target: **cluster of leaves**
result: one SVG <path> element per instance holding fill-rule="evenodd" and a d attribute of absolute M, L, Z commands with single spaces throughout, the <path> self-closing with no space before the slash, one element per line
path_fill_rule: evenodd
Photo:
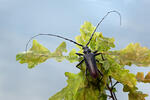
<path fill-rule="evenodd" d="M 97 56 L 96 59 L 101 63 L 97 63 L 98 69 L 103 73 L 103 77 L 101 81 L 102 82 L 98 82 L 89 75 L 86 77 L 84 73 L 85 73 L 85 64 L 84 62 L 81 66 L 81 70 L 82 71 L 77 74 L 75 74 L 67 72 L 65 74 L 68 79 L 67 81 L 68 85 L 49 99 L 50 100 L 106 100 L 108 96 L 109 95 L 105 92 L 110 89 L 108 88 L 112 83 L 110 79 L 110 77 L 112 78 L 123 85 L 124 87 L 123 91 L 125 92 L 129 92 L 129 100 L 145 100 L 144 98 L 148 95 L 143 93 L 137 89 L 136 85 L 137 81 L 142 82 L 150 82 L 150 73 L 147 74 L 145 78 L 144 79 L 143 73 L 139 73 L 135 75 L 129 72 L 129 70 L 125 69 L 124 66 L 127 65 L 132 66 L 130 65 L 135 64 L 137 66 L 149 66 L 150 64 L 150 51 L 149 49 L 145 47 L 141 47 L 138 43 L 133 44 L 129 44 L 125 49 L 113 51 L 110 51 L 110 49 L 115 47 L 114 42 L 114 38 L 108 38 L 103 36 L 101 32 L 96 32 L 91 41 L 89 45 L 89 48 L 93 51 L 98 50 L 98 52 L 102 52 L 105 59 L 106 60 L 102 60 L 101 56 Z M 46 48 L 40 44 L 35 40 L 33 40 L 33 44 L 32 48 L 25 52 L 17 54 L 16 59 L 16 60 L 20 61 L 21 65 L 22 63 L 26 63 L 28 64 L 28 68 L 33 68 L 37 65 L 44 62 L 48 59 L 53 58 L 60 62 L 61 61 L 65 59 L 66 59 L 72 63 L 73 62 L 78 62 L 83 58 L 79 58 L 75 53 L 78 52 L 74 49 L 71 50 L 68 56 L 64 56 L 62 52 L 67 52 L 66 47 L 66 43 L 64 42 L 61 43 L 58 48 L 56 48 L 55 52 L 51 52 Z M 84 45 L 89 41 L 91 35 L 95 28 L 90 22 L 86 22 L 81 26 L 80 31 L 81 35 L 77 36 L 75 41 L 81 44 Z M 77 46 L 79 49 L 78 53 L 82 53 L 83 51 L 81 47 Z M 114 86 L 113 88 L 113 92 L 117 92 Z"/>
<path fill-rule="evenodd" d="M 146 83 L 150 83 L 150 72 L 148 72 L 148 73 L 144 78 L 144 73 L 142 72 L 138 72 L 136 76 L 137 80 L 137 81 Z"/>

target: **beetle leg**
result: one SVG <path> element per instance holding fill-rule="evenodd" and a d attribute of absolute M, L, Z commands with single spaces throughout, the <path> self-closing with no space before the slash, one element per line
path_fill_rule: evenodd
<path fill-rule="evenodd" d="M 105 60 L 102 53 L 96 53 L 95 56 L 100 55 L 101 55 L 103 62 Z"/>
<path fill-rule="evenodd" d="M 98 70 L 98 72 L 99 72 L 101 76 L 103 76 L 102 72 Z M 96 59 L 96 63 L 97 62 L 101 64 L 103 63 L 101 63 Z"/>
<path fill-rule="evenodd" d="M 103 78 L 103 73 L 102 72 L 98 70 L 98 71 Z"/>
<path fill-rule="evenodd" d="M 79 53 L 75 53 L 79 56 L 83 56 L 83 54 Z"/>
<path fill-rule="evenodd" d="M 102 60 L 104 61 L 105 60 L 103 54 L 101 54 Z"/>
<path fill-rule="evenodd" d="M 87 75 L 88 68 L 86 68 L 85 74 L 87 78 L 88 73 Z"/>
<path fill-rule="evenodd" d="M 103 64 L 101 63 L 96 59 L 96 63 L 97 61 L 99 64 Z"/>
<path fill-rule="evenodd" d="M 95 53 L 95 56 L 102 54 L 103 53 Z"/>
<path fill-rule="evenodd" d="M 82 69 L 78 66 L 81 65 L 83 63 L 84 59 L 80 61 L 76 66 L 77 68 Z"/>
<path fill-rule="evenodd" d="M 97 60 L 96 58 L 96 62 L 101 63 Z"/>
<path fill-rule="evenodd" d="M 85 73 L 87 81 L 89 82 L 88 77 L 88 72 L 87 74 L 88 69 L 87 67 Z M 89 84 L 89 83 L 88 82 L 88 84 Z"/>
<path fill-rule="evenodd" d="M 95 54 L 99 51 L 97 50 L 93 52 Z"/>
<path fill-rule="evenodd" d="M 97 82 L 97 86 L 99 91 L 100 91 L 100 87 L 99 83 L 101 82 L 102 78 L 100 80 L 98 77 Z"/>

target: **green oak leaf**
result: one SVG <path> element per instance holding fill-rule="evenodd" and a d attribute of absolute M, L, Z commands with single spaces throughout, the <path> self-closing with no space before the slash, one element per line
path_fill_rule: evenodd
<path fill-rule="evenodd" d="M 77 36 L 76 37 L 76 42 L 77 42 L 85 46 L 88 41 L 89 40 L 91 35 L 95 28 L 91 23 L 86 21 L 87 22 L 83 22 L 85 23 L 81 26 L 80 31 L 81 35 Z M 81 49 L 82 49 L 82 48 L 81 47 Z"/>
<path fill-rule="evenodd" d="M 132 88 L 126 85 L 124 85 L 123 91 L 125 92 L 129 92 L 128 96 L 129 100 L 145 100 L 145 97 L 149 96 L 147 95 L 149 94 L 145 94 L 140 91 L 136 91 L 139 89 L 136 87 L 132 87 Z"/>
<path fill-rule="evenodd" d="M 140 91 L 136 91 L 134 92 L 129 92 L 128 97 L 129 95 L 129 100 L 146 100 L 145 97 L 149 96 L 146 94 L 144 94 Z"/>
<path fill-rule="evenodd" d="M 124 85 L 129 85 L 127 86 L 132 87 L 136 86 L 136 81 L 137 83 L 136 76 L 134 74 L 129 72 L 129 70 L 125 69 L 123 66 L 118 64 L 115 59 L 114 59 L 109 55 L 104 56 L 105 60 L 103 61 L 100 60 L 102 59 L 100 59 L 101 57 L 97 57 L 97 59 L 102 62 L 102 67 L 101 65 L 97 64 L 98 65 L 100 66 L 97 66 L 99 69 L 100 71 L 101 66 L 103 69 L 103 71 L 102 71 L 104 75 L 103 78 L 104 79 L 105 77 L 105 79 L 107 78 L 108 80 L 108 76 L 110 76 L 116 80 L 117 81 Z"/>
<path fill-rule="evenodd" d="M 145 67 L 150 66 L 150 49 L 149 49 L 145 47 L 141 47 L 139 43 L 135 43 L 135 44 L 132 43 L 130 44 L 125 48 L 120 50 L 110 52 L 110 54 L 114 55 L 119 59 L 119 63 L 123 65 L 127 65 L 132 66 L 130 65 L 135 64 L 137 66 L 141 66 Z"/>
<path fill-rule="evenodd" d="M 96 39 L 96 43 L 95 44 L 96 48 L 95 49 L 99 51 L 108 51 L 110 49 L 115 47 L 114 42 L 115 41 L 114 38 L 108 38 L 103 36 L 102 33 L 98 33 L 98 31 L 95 35 Z"/>
<path fill-rule="evenodd" d="M 117 68 L 110 71 L 112 72 L 110 73 L 113 78 L 124 85 L 129 85 L 127 86 L 132 87 L 136 85 L 136 81 L 137 81 L 134 74 L 128 72 L 130 71 L 126 69 L 121 69 Z"/>
<path fill-rule="evenodd" d="M 60 91 L 56 93 L 56 94 L 49 98 L 49 100 L 106 100 L 107 97 L 105 93 L 102 93 L 101 95 L 105 97 L 100 97 L 100 92 L 99 91 L 99 90 L 92 85 L 87 83 L 89 82 L 87 81 L 84 73 L 82 72 L 77 73 L 79 74 L 75 74 L 67 72 L 65 74 L 68 79 L 67 81 L 68 85 Z"/>
<path fill-rule="evenodd" d="M 73 49 L 69 52 L 69 56 L 65 58 L 72 63 L 78 61 L 79 61 L 79 56 L 74 53 L 78 52 L 74 49 Z"/>
<path fill-rule="evenodd" d="M 63 52 L 67 52 L 66 45 L 65 41 L 64 43 L 63 41 L 56 49 L 54 52 L 49 55 L 49 58 L 55 58 L 56 61 L 60 62 L 65 59 L 65 56 L 63 56 Z"/>
<path fill-rule="evenodd" d="M 64 42 L 60 44 L 60 45 L 56 50 L 56 51 L 52 53 L 46 48 L 40 44 L 35 40 L 33 40 L 33 45 L 31 49 L 26 52 L 23 52 L 16 55 L 16 60 L 20 62 L 21 64 L 26 63 L 28 64 L 28 68 L 32 68 L 39 64 L 44 62 L 48 59 L 50 58 L 54 58 L 58 61 L 61 61 L 65 58 L 62 53 L 67 51 L 66 48 L 66 43 Z"/>
<path fill-rule="evenodd" d="M 110 49 L 115 47 L 114 42 L 114 38 L 108 38 L 103 36 L 102 33 L 98 32 L 95 32 L 95 33 L 89 45 L 89 48 L 92 50 L 104 51 L 108 51 Z M 85 46 L 88 42 L 95 28 L 91 23 L 86 21 L 81 27 L 80 30 L 81 35 L 77 36 L 76 37 L 76 42 L 77 42 Z M 81 52 L 82 50 L 82 48 L 78 46 L 76 47 L 80 48 Z"/>
<path fill-rule="evenodd" d="M 98 89 L 94 89 L 94 87 L 90 86 L 92 87 L 88 87 L 80 88 L 77 92 L 77 93 L 75 97 L 75 100 L 99 100 L 99 96 L 100 92 L 99 93 Z"/>

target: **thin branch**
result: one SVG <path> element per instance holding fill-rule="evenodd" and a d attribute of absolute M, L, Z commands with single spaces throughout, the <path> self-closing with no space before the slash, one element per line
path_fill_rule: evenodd
<path fill-rule="evenodd" d="M 114 98 L 117 100 L 117 98 L 115 92 L 113 92 Z"/>
<path fill-rule="evenodd" d="M 110 92 L 111 96 L 112 99 L 115 100 L 112 90 L 107 83 L 107 87 Z"/>
<path fill-rule="evenodd" d="M 113 86 L 112 83 L 112 79 L 110 75 L 109 77 L 110 82 L 111 84 L 111 88 Z"/>
<path fill-rule="evenodd" d="M 114 87 L 117 84 L 118 81 L 113 85 L 113 83 L 112 83 L 112 77 L 111 76 L 109 76 L 110 84 L 111 84 L 111 88 L 109 87 L 109 90 L 111 92 L 111 95 L 113 96 L 114 100 L 117 100 L 117 98 L 115 92 L 113 92 L 113 89 Z M 109 86 L 109 85 L 108 86 Z"/>
<path fill-rule="evenodd" d="M 118 81 L 111 87 L 114 88 L 119 82 Z"/>

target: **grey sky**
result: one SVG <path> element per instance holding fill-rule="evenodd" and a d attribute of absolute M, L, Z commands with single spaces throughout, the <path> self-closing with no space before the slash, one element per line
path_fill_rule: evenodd
<path fill-rule="evenodd" d="M 103 32 L 104 36 L 114 37 L 116 41 L 116 49 L 120 49 L 125 47 L 131 42 L 139 42 L 142 46 L 146 46 L 150 49 L 150 39 L 149 41 L 150 33 L 150 5 L 150 0 L 86 0 L 0 0 L 0 56 L 0 100 L 48 100 L 48 98 L 64 87 L 66 84 L 65 79 L 64 72 L 73 72 L 77 73 L 79 70 L 75 67 L 76 63 L 71 64 L 67 61 L 59 62 L 54 61 L 56 60 L 49 60 L 33 69 L 27 69 L 27 64 L 20 64 L 15 61 L 15 55 L 19 52 L 24 51 L 27 40 L 32 36 L 39 33 L 50 33 L 59 34 L 67 37 L 73 39 L 77 35 L 79 35 L 79 28 L 85 21 L 89 21 L 96 25 L 99 20 L 110 10 L 115 10 L 119 11 L 122 15 L 122 27 L 119 26 L 119 18 L 116 14 L 112 14 L 107 17 L 98 30 L 99 31 Z M 56 41 L 56 39 L 42 36 L 37 38 L 37 40 L 50 50 L 53 51 L 62 41 L 61 39 Z M 139 68 L 132 66 L 133 67 L 126 67 L 131 70 L 131 72 L 135 73 L 138 71 L 144 71 L 146 75 L 150 68 Z M 138 84 L 140 89 L 146 93 L 150 94 L 150 84 L 143 85 L 142 83 Z M 119 91 L 117 95 L 119 100 L 127 100 L 127 94 L 120 93 Z M 68 51 L 75 47 L 73 44 L 67 42 Z M 120 89 L 121 85 L 117 87 Z M 149 100 L 150 96 L 146 99 Z"/>

